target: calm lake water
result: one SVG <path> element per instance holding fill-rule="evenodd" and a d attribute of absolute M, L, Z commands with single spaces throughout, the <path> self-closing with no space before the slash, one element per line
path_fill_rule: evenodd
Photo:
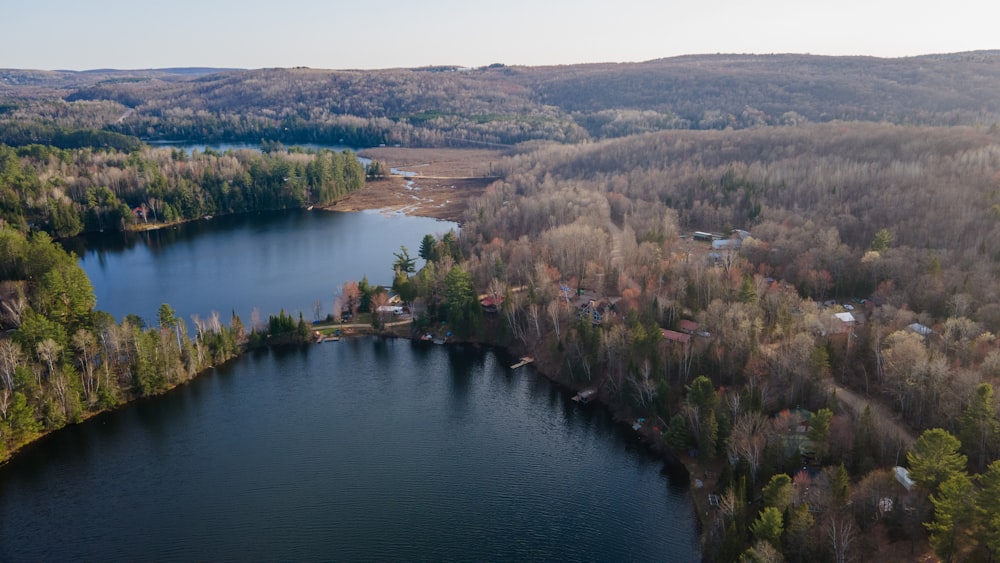
<path fill-rule="evenodd" d="M 599 405 L 579 405 L 529 367 L 510 370 L 513 359 L 492 350 L 367 337 L 249 354 L 167 394 L 101 416 L 42 439 L 0 470 L 0 561 L 516 560 L 695 561 L 700 559 L 691 502 L 683 478 L 671 477 L 624 426 L 615 425 Z M 126 271 L 196 269 L 184 262 L 204 251 L 235 246 L 249 252 L 279 253 L 255 233 L 262 220 L 185 226 L 199 231 L 151 251 L 143 242 L 99 253 L 107 265 L 139 252 L 146 267 L 115 270 L 114 284 L 128 283 Z M 202 293 L 223 285 L 232 293 L 259 282 L 236 278 L 229 268 L 207 266 L 219 276 L 185 275 L 174 277 L 177 310 L 200 310 Z M 365 220 L 351 225 L 363 242 L 389 229 L 377 214 L 357 214 Z M 313 217 L 291 214 L 262 222 L 303 224 L 299 244 L 307 247 Z M 370 247 L 357 243 L 357 251 L 336 260 L 347 271 L 361 267 Z M 98 276 L 94 283 L 104 307 L 127 310 Z M 275 291 L 292 295 L 307 276 L 287 276 Z M 145 309 L 164 300 L 148 292 Z M 390 249 L 408 241 L 400 233 Z"/>
<path fill-rule="evenodd" d="M 391 285 L 396 251 L 404 244 L 413 258 L 417 256 L 421 239 L 427 234 L 442 234 L 457 227 L 455 223 L 395 214 L 385 215 L 375 212 L 351 213 L 295 210 L 219 217 L 141 233 L 107 233 L 75 239 L 66 245 L 81 257 L 80 263 L 94 284 L 98 307 L 120 319 L 126 314 L 135 313 L 154 324 L 160 303 L 168 303 L 188 322 L 193 314 L 205 319 L 214 309 L 227 324 L 234 309 L 248 325 L 251 310 L 256 307 L 264 320 L 283 309 L 295 315 L 301 310 L 307 320 L 313 320 L 313 302 L 320 300 L 325 315 L 332 312 L 334 297 L 344 282 L 365 277 L 373 284 Z"/>

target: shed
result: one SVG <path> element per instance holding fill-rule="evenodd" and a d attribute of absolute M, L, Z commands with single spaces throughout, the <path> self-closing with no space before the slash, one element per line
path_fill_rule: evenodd
<path fill-rule="evenodd" d="M 833 316 L 840 321 L 845 324 L 855 324 L 856 320 L 852 313 L 848 312 L 842 312 L 840 313 L 835 313 Z"/>
<path fill-rule="evenodd" d="M 915 486 L 915 482 L 910 478 L 909 473 L 907 469 L 897 465 L 894 469 L 895 476 L 897 481 L 908 491 L 909 491 Z"/>

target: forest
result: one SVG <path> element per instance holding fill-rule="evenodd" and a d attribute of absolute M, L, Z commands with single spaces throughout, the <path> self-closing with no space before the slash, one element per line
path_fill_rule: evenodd
<path fill-rule="evenodd" d="M 506 158 L 489 166 L 499 178 L 464 212 L 459 233 L 425 237 L 417 254 L 427 262 L 419 271 L 404 247 L 396 257 L 394 290 L 417 311 L 414 336 L 446 323 L 457 339 L 498 345 L 535 358 L 538 370 L 574 391 L 587 391 L 628 424 L 643 418 L 642 438 L 687 465 L 703 531 L 704 557 L 712 561 L 842 561 L 930 559 L 988 561 L 1000 558 L 1000 418 L 994 390 L 1000 379 L 1000 136 L 996 96 L 1000 53 L 978 52 L 891 60 L 793 55 L 685 57 L 625 65 L 398 69 L 368 72 L 285 69 L 120 76 L 6 71 L 0 116 L 0 134 L 22 140 L 0 148 L 1 324 L 13 332 L 0 338 L 0 442 L 8 452 L 42 433 L 119 403 L 167 388 L 272 333 L 301 339 L 306 325 L 282 313 L 268 322 L 198 318 L 192 335 L 165 305 L 154 327 L 132 317 L 119 324 L 94 309 L 92 290 L 73 258 L 51 240 L 88 230 L 329 202 L 364 186 L 365 170 L 350 153 L 297 150 L 188 153 L 139 145 L 107 146 L 108 139 L 186 139 L 434 146 L 504 144 Z M 362 282 L 342 290 L 348 312 L 383 293 Z M 90 145 L 57 147 L 38 137 L 47 131 L 75 132 Z M 87 131 L 120 135 L 99 140 Z"/>
<path fill-rule="evenodd" d="M 696 499 L 715 495 L 704 546 L 710 561 L 847 561 L 883 548 L 895 559 L 925 543 L 942 559 L 988 559 L 999 555 L 995 482 L 1000 476 L 1000 426 L 994 389 L 1000 377 L 997 238 L 1000 225 L 1000 134 L 979 128 L 837 123 L 736 131 L 670 131 L 586 144 L 526 147 L 500 164 L 504 177 L 467 211 L 460 236 L 461 252 L 435 259 L 433 243 L 421 247 L 429 264 L 413 276 L 397 277 L 397 283 L 413 283 L 417 298 L 435 302 L 458 272 L 469 277 L 479 294 L 503 303 L 496 311 L 461 317 L 462 332 L 533 355 L 539 368 L 575 390 L 592 389 L 625 420 L 656 420 L 646 437 L 684 458 L 712 492 L 695 491 Z M 897 466 L 909 469 L 909 487 L 896 481 Z M 695 240 L 694 232 L 717 233 L 714 241 Z M 438 318 L 450 319 L 451 309 L 437 307 Z"/>
<path fill-rule="evenodd" d="M 14 146 L 27 137 L 13 125 L 31 122 L 68 129 L 95 129 L 144 139 L 260 142 L 264 138 L 289 144 L 318 143 L 360 147 L 387 144 L 429 147 L 511 145 L 536 139 L 572 143 L 671 129 L 736 129 L 845 120 L 920 125 L 990 125 L 999 121 L 1000 106 L 994 93 L 1000 88 L 1000 51 L 975 52 L 890 59 L 796 55 L 704 55 L 669 58 L 637 63 L 526 67 L 497 64 L 476 68 L 446 66 L 368 71 L 296 68 L 243 70 L 167 69 L 156 71 L 123 71 L 59 72 L 0 70 L 0 141 Z"/>
<path fill-rule="evenodd" d="M 0 220 L 20 230 L 31 227 L 44 230 L 58 238 L 74 236 L 84 231 L 123 230 L 131 227 L 154 226 L 213 215 L 325 205 L 364 186 L 366 170 L 353 153 L 324 150 L 263 152 L 251 150 L 219 152 L 208 150 L 189 154 L 183 149 L 143 149 L 130 151 L 81 149 L 75 150 L 34 144 L 16 148 L 0 145 Z"/>
<path fill-rule="evenodd" d="M 235 314 L 225 321 L 215 313 L 206 319 L 193 318 L 193 329 L 167 304 L 161 304 L 154 326 L 134 314 L 119 321 L 97 308 L 92 285 L 75 257 L 42 230 L 26 235 L 4 224 L 0 229 L 0 323 L 6 330 L 0 341 L 0 460 L 5 460 L 18 448 L 44 434 L 139 398 L 162 393 L 233 357 L 245 349 L 268 344 L 305 342 L 309 334 L 305 320 L 280 312 L 262 320 L 257 310 L 247 324 Z"/>

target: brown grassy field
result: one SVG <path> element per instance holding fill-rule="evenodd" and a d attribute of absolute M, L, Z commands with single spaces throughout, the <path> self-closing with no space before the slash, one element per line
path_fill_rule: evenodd
<path fill-rule="evenodd" d="M 492 163 L 497 163 L 502 157 L 502 151 L 474 149 L 418 149 L 385 147 L 369 149 L 359 152 L 360 156 L 380 161 L 386 168 L 415 173 L 415 176 L 391 175 L 382 180 L 369 181 L 364 189 L 354 193 L 336 203 L 331 209 L 346 211 L 375 209 L 460 222 L 469 200 L 480 195 L 495 178 L 489 176 Z"/>

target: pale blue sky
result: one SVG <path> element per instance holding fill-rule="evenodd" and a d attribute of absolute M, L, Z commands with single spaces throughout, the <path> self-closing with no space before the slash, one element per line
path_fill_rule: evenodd
<path fill-rule="evenodd" d="M 0 23 L 0 68 L 70 69 L 175 67 L 180 66 L 244 67 L 384 68 L 435 65 L 481 66 L 493 63 L 536 65 L 640 61 L 685 54 L 720 53 L 806 53 L 830 55 L 869 55 L 887 57 L 1000 48 L 1000 4 L 994 0 L 739 0 L 510 0 L 483 2 L 476 0 L 153 0 L 9 0 Z"/>

